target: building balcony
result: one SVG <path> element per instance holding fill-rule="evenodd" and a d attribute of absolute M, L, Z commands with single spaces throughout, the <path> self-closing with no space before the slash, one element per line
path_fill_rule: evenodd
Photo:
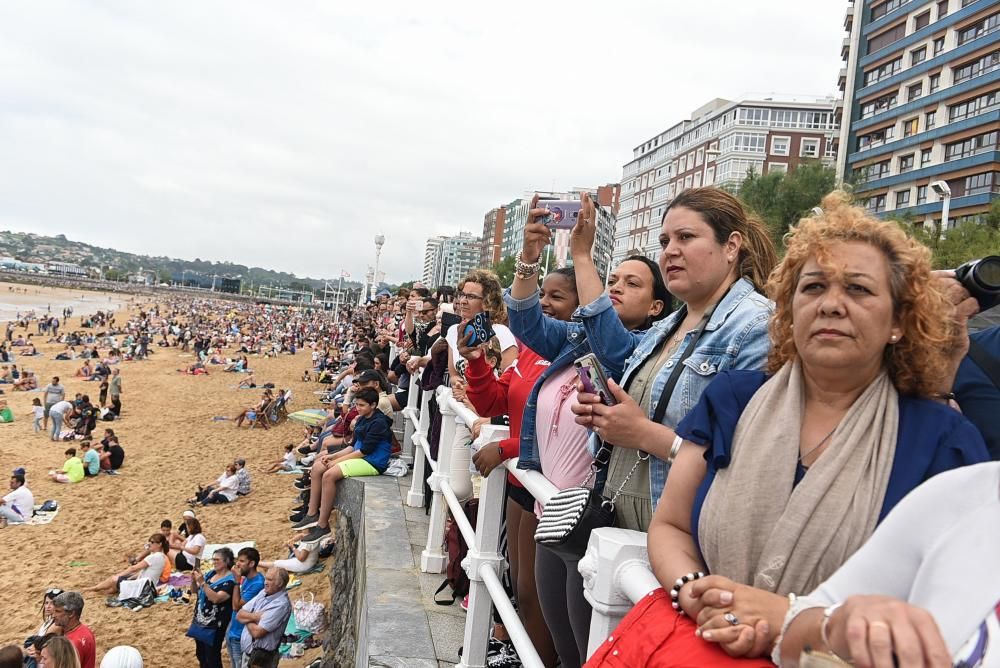
<path fill-rule="evenodd" d="M 842 43 L 841 56 L 842 60 L 846 62 L 849 58 L 851 45 L 851 39 L 849 35 L 843 38 Z"/>
<path fill-rule="evenodd" d="M 838 85 L 839 89 L 842 93 L 845 92 L 846 85 L 847 79 L 847 69 L 848 68 L 844 67 L 840 69 L 838 77 Z"/>

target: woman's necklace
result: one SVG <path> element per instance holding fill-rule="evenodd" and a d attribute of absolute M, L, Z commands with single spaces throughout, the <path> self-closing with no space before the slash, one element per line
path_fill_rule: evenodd
<path fill-rule="evenodd" d="M 835 432 L 837 427 L 835 426 L 825 437 L 814 446 L 806 452 L 799 455 L 798 460 L 801 464 L 806 457 L 814 452 L 827 442 Z M 806 466 L 803 464 L 804 468 Z"/>

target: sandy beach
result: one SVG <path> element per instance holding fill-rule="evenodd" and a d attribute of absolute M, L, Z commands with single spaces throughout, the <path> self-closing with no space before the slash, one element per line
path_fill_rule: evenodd
<path fill-rule="evenodd" d="M 32 310 L 39 316 L 50 312 L 60 316 L 64 307 L 72 307 L 75 316 L 92 313 L 101 310 L 121 311 L 138 298 L 132 295 L 109 292 L 100 292 L 36 285 L 0 282 L 0 322 L 12 321 L 19 313 L 22 315 Z"/>
<path fill-rule="evenodd" d="M 209 544 L 255 540 L 264 560 L 286 557 L 280 546 L 292 537 L 287 515 L 294 501 L 293 476 L 262 474 L 266 462 L 281 457 L 284 444 L 301 440 L 302 426 L 290 421 L 269 430 L 235 428 L 232 421 L 212 421 L 215 416 L 232 416 L 258 399 L 259 390 L 236 390 L 240 375 L 213 369 L 209 376 L 193 377 L 176 372 L 195 358 L 176 349 L 153 347 L 149 360 L 121 363 L 123 413 L 120 422 L 99 423 L 97 435 L 107 423 L 119 436 L 128 458 L 118 477 L 101 476 L 70 486 L 48 481 L 44 472 L 62 466 L 66 444 L 49 442 L 47 435 L 32 432 L 31 403 L 39 392 L 12 392 L 10 386 L 1 385 L 17 419 L 13 424 L 0 424 L 0 464 L 6 484 L 9 472 L 18 465 L 28 468 L 28 485 L 38 502 L 55 498 L 62 508 L 52 523 L 40 526 L 13 526 L 0 530 L 0 554 L 4 555 L 0 595 L 0 645 L 20 643 L 39 626 L 42 594 L 47 587 L 81 590 L 125 568 L 124 554 L 140 549 L 165 517 L 178 524 L 196 485 L 214 480 L 233 457 L 244 456 L 253 477 L 253 492 L 233 504 L 211 506 L 197 511 Z M 192 605 L 161 603 L 139 612 L 106 607 L 103 596 L 87 594 L 83 620 L 95 631 L 99 657 L 119 643 L 137 646 L 149 667 L 195 666 L 194 642 L 183 635 L 192 617 Z M 7 305 L 44 312 L 50 302 L 54 313 L 75 298 L 74 314 L 65 329 L 76 329 L 80 316 L 118 302 L 128 305 L 129 296 L 94 293 L 29 286 L 17 299 L 0 283 L 0 309 Z M 250 360 L 259 384 L 269 382 L 295 390 L 291 411 L 311 407 L 315 385 L 301 382 L 301 373 L 309 364 L 308 353 Z M 20 364 L 36 372 L 43 388 L 54 374 L 60 376 L 70 398 L 78 391 L 97 399 L 98 385 L 73 377 L 82 361 L 54 361 L 55 352 L 64 346 L 39 342 L 40 355 Z M 302 576 L 302 585 L 290 591 L 293 600 L 310 593 L 328 603 L 328 572 Z M 320 655 L 322 649 L 311 649 L 302 660 L 282 661 L 282 666 L 301 666 Z"/>

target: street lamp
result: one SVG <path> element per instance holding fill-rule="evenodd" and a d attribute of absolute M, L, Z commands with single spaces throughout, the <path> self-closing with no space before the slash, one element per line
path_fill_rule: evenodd
<path fill-rule="evenodd" d="M 374 273 L 370 291 L 370 299 L 374 301 L 376 296 L 379 271 L 380 256 L 382 247 L 385 242 L 385 237 L 381 234 L 377 234 L 374 239 L 376 249 Z"/>
<path fill-rule="evenodd" d="M 941 228 L 939 234 L 943 234 L 944 230 L 948 229 L 948 223 L 950 208 L 950 200 L 952 195 L 950 187 L 947 182 L 941 180 L 929 183 L 931 188 L 943 201 Z"/>

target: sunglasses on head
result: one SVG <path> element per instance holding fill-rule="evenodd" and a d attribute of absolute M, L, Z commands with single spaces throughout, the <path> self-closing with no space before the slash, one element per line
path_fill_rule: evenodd
<path fill-rule="evenodd" d="M 45 597 L 55 597 L 61 595 L 64 590 L 57 588 L 50 588 L 45 591 Z"/>

